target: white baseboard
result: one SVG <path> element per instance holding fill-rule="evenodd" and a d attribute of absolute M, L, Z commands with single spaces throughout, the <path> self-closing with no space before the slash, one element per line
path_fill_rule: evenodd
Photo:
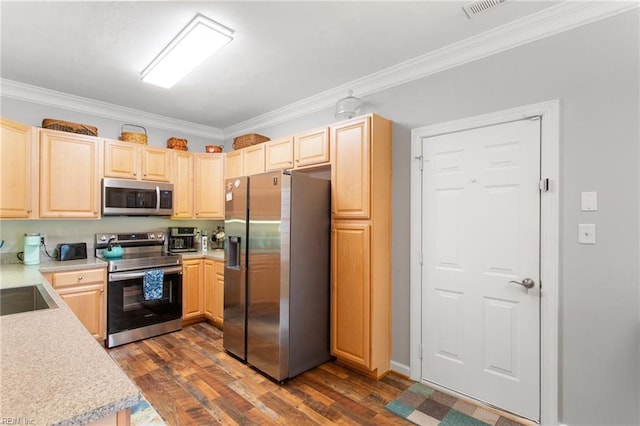
<path fill-rule="evenodd" d="M 395 372 L 399 373 L 408 377 L 410 376 L 410 370 L 409 366 L 402 364 L 392 360 L 390 364 L 391 364 L 391 370 Z"/>

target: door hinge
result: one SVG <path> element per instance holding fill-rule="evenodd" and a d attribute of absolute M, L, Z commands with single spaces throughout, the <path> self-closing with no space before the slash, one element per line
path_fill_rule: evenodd
<path fill-rule="evenodd" d="M 418 353 L 419 359 L 422 359 L 423 357 L 423 349 L 422 345 L 418 345 Z"/>
<path fill-rule="evenodd" d="M 419 161 L 419 170 L 422 171 L 423 171 L 423 168 L 424 158 L 421 154 L 420 156 L 413 157 Z"/>
<path fill-rule="evenodd" d="M 549 192 L 550 190 L 550 180 L 549 178 L 545 178 L 539 181 L 539 188 L 541 192 Z"/>
<path fill-rule="evenodd" d="M 422 251 L 418 251 L 418 263 L 421 265 L 423 265 L 423 253 Z"/>

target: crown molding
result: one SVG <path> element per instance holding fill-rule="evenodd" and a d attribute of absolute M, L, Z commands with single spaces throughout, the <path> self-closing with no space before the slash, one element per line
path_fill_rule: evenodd
<path fill-rule="evenodd" d="M 333 107 L 339 98 L 344 97 L 348 90 L 352 90 L 361 98 L 374 93 L 456 67 L 548 37 L 637 8 L 640 4 L 636 1 L 566 1 L 496 28 L 387 68 L 380 71 L 344 84 L 302 100 L 223 129 L 225 137 L 248 132 L 284 123 L 297 118 Z"/>
<path fill-rule="evenodd" d="M 201 137 L 217 142 L 223 142 L 224 138 L 223 131 L 217 128 L 159 115 L 73 95 L 6 79 L 0 79 L 0 96 L 38 104 L 75 111 L 124 122 L 132 122 L 149 127 L 171 131 L 176 133 Z"/>

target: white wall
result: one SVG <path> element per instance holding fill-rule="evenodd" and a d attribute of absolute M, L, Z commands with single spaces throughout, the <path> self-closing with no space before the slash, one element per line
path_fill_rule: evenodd
<path fill-rule="evenodd" d="M 560 420 L 567 425 L 640 425 L 640 272 L 638 267 L 640 234 L 640 160 L 640 52 L 638 9 L 420 80 L 380 92 L 367 98 L 368 109 L 393 120 L 393 361 L 401 365 L 409 364 L 409 211 L 410 129 L 422 126 L 554 99 L 561 100 L 561 252 L 560 307 Z M 285 125 L 255 130 L 273 138 L 333 121 L 332 111 L 323 111 Z M 599 244 L 589 247 L 577 244 L 577 223 L 596 223 Z M 580 191 L 598 191 L 599 212 L 585 213 L 580 211 Z"/>
<path fill-rule="evenodd" d="M 393 295 L 393 361 L 401 366 L 409 364 L 409 270 L 410 132 L 412 128 L 554 99 L 561 100 L 561 170 L 560 389 L 560 421 L 568 425 L 640 425 L 640 228 L 640 67 L 639 14 L 636 10 L 422 79 L 380 92 L 367 98 L 368 109 L 393 120 L 393 230 L 392 253 Z M 334 111 L 326 110 L 275 127 L 253 130 L 273 138 L 331 123 Z M 577 223 L 597 223 L 598 244 L 594 246 L 577 245 Z M 580 191 L 598 191 L 599 211 L 594 213 L 582 213 L 579 209 Z M 25 106 L 3 100 L 2 115 L 19 120 L 26 114 Z M 106 137 L 117 136 L 120 127 L 108 126 L 113 134 Z M 39 111 L 38 121 L 49 111 Z M 68 120 L 77 121 L 75 112 Z"/>

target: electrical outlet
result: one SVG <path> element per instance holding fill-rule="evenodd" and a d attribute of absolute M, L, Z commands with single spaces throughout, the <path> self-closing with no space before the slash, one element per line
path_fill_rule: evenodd
<path fill-rule="evenodd" d="M 45 236 L 41 236 L 40 241 L 41 245 L 44 245 L 45 243 Z"/>

